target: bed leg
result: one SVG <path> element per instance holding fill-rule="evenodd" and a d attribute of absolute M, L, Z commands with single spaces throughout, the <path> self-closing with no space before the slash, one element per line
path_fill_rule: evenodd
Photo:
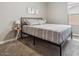
<path fill-rule="evenodd" d="M 21 31 L 20 36 L 22 39 L 23 37 L 23 33 Z"/>
<path fill-rule="evenodd" d="M 72 36 L 73 36 L 71 31 L 71 38 L 72 40 Z"/>
<path fill-rule="evenodd" d="M 71 28 L 71 40 L 73 37 L 73 32 Z"/>
<path fill-rule="evenodd" d="M 62 56 L 62 46 L 60 44 L 60 56 Z"/>
<path fill-rule="evenodd" d="M 33 44 L 35 47 L 35 38 L 36 40 L 35 36 L 33 40 Z"/>
<path fill-rule="evenodd" d="M 22 37 L 22 32 L 21 34 L 21 39 Z"/>

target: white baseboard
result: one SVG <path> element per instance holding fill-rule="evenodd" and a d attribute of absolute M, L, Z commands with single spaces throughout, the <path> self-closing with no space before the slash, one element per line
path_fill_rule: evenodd
<path fill-rule="evenodd" d="M 3 41 L 0 42 L 0 45 L 6 43 L 11 42 L 16 40 L 18 40 L 14 38 L 14 39 L 7 40 Z"/>

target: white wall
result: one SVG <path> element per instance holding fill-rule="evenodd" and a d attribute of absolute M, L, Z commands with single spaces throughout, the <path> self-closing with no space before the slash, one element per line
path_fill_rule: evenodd
<path fill-rule="evenodd" d="M 62 24 L 68 24 L 68 18 L 67 11 L 67 7 L 65 2 L 49 2 L 48 5 L 48 21 L 49 23 Z"/>
<path fill-rule="evenodd" d="M 35 16 L 40 17 L 47 17 L 46 14 L 46 12 L 47 4 L 43 2 L 42 3 L 38 2 L 34 3 L 36 2 L 31 3 L 31 2 L 24 3 L 24 2 L 19 3 L 21 2 L 16 3 L 18 2 L 12 2 L 14 3 L 10 2 L 11 3 L 7 2 L 0 2 L 0 41 L 6 40 L 11 38 L 12 37 L 11 32 L 12 34 L 11 28 L 12 30 L 12 25 L 14 21 L 20 19 L 21 16 L 33 16 L 37 17 Z M 39 9 L 39 14 L 37 15 L 29 15 L 27 11 L 27 9 L 28 7 L 32 8 Z"/>

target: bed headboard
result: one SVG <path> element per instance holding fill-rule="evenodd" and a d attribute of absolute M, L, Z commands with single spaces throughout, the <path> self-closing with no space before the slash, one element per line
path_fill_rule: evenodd
<path fill-rule="evenodd" d="M 21 17 L 21 19 L 42 19 L 42 17 Z"/>
<path fill-rule="evenodd" d="M 24 23 L 24 20 L 27 19 L 38 19 L 39 21 L 39 19 L 43 20 L 43 18 L 41 17 L 21 17 L 21 25 L 28 25 Z"/>

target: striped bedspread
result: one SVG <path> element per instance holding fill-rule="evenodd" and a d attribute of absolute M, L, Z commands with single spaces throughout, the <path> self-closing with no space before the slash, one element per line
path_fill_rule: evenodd
<path fill-rule="evenodd" d="M 35 25 L 29 26 L 25 25 L 23 26 L 23 30 L 22 31 L 31 35 L 35 36 L 39 38 L 41 38 L 45 40 L 59 44 L 61 43 L 68 38 L 68 37 L 71 33 L 71 26 L 67 25 L 63 25 L 55 24 L 43 24 L 41 25 Z"/>

